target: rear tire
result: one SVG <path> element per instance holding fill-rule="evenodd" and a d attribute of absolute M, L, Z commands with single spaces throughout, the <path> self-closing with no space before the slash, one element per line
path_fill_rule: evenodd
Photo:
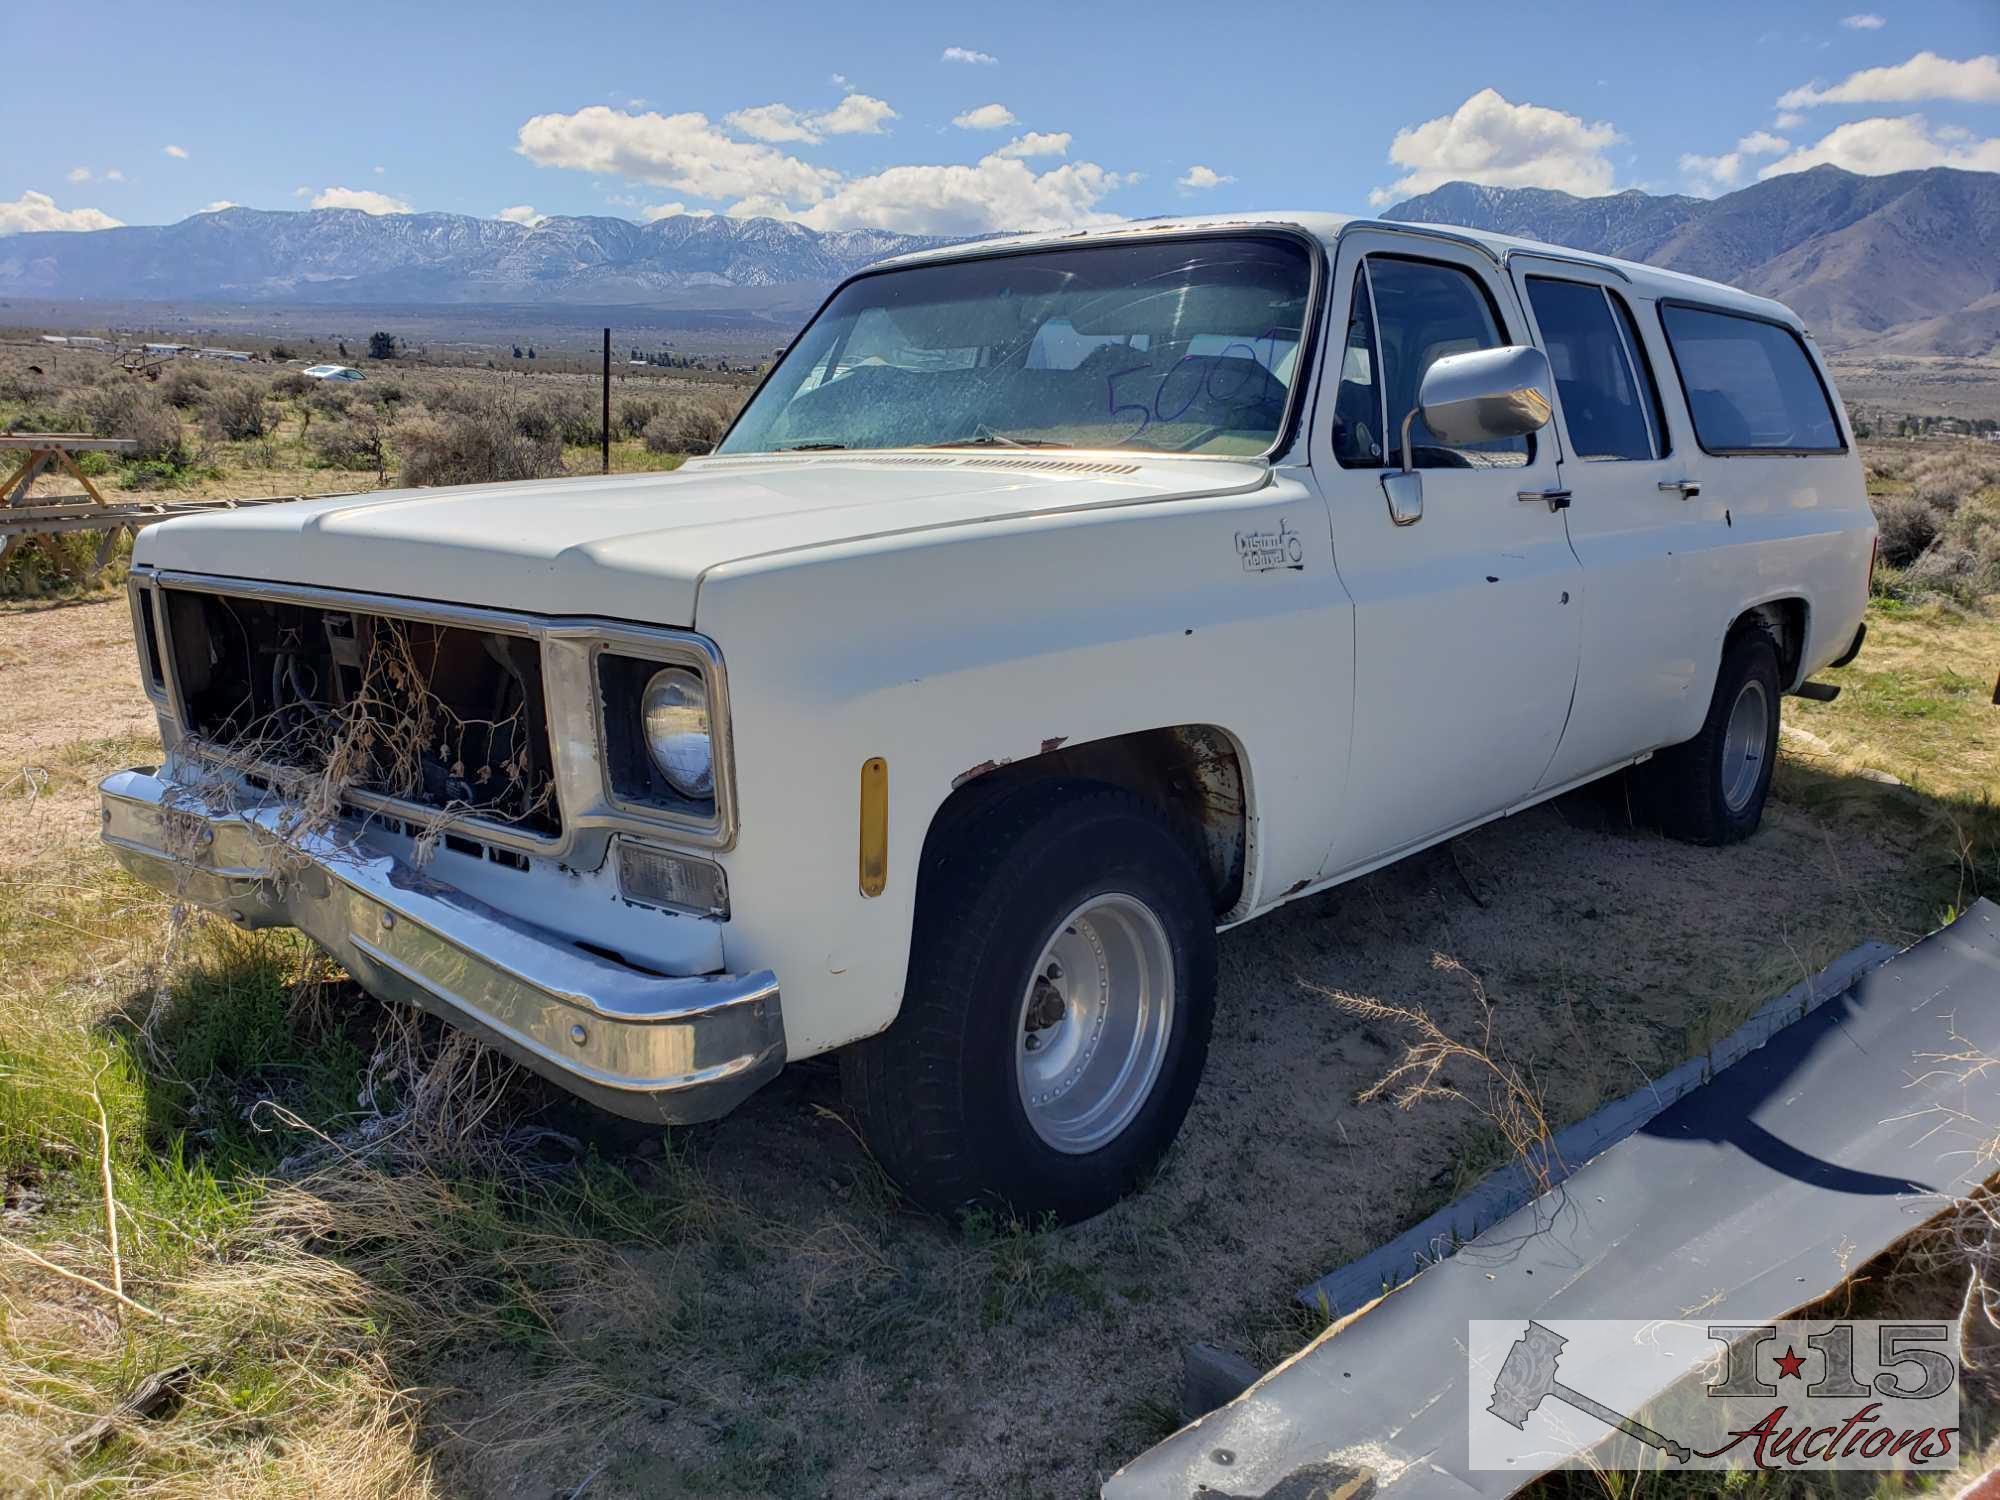
<path fill-rule="evenodd" d="M 1213 1017 L 1216 961 L 1213 906 L 1191 843 L 1160 811 L 1129 792 L 1089 782 L 1045 782 L 1006 791 L 931 841 L 921 873 L 908 983 L 900 1015 L 889 1030 L 842 1053 L 843 1091 L 877 1160 L 915 1202 L 940 1213 L 987 1206 L 1026 1219 L 1080 1220 L 1110 1207 L 1158 1163 L 1180 1128 L 1203 1070 Z"/>
<path fill-rule="evenodd" d="M 1760 623 L 1740 625 L 1727 639 L 1710 708 L 1700 733 L 1694 739 L 1662 751 L 1634 771 L 1635 784 L 1647 813 L 1668 836 L 1701 845 L 1724 845 L 1745 839 L 1759 827 L 1777 755 L 1780 699 L 1779 658 L 1775 643 Z"/>

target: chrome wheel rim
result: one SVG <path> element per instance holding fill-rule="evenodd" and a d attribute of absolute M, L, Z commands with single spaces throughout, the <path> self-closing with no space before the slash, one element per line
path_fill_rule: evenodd
<path fill-rule="evenodd" d="M 1744 683 L 1732 708 L 1724 734 L 1722 750 L 1722 793 L 1726 806 L 1733 812 L 1741 812 L 1750 802 L 1760 781 L 1768 751 L 1769 727 L 1769 698 L 1763 683 L 1754 680 Z"/>
<path fill-rule="evenodd" d="M 1145 1104 L 1160 1076 L 1172 1025 L 1175 1000 L 1172 950 L 1164 925 L 1148 905 L 1127 893 L 1104 893 L 1089 898 L 1058 923 L 1037 960 L 1016 1015 L 1015 1052 L 1017 1083 L 1027 1118 L 1042 1142 L 1061 1152 L 1078 1155 L 1102 1148 L 1126 1129 Z"/>

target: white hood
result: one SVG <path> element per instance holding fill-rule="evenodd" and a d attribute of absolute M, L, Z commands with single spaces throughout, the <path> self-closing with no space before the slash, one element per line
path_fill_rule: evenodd
<path fill-rule="evenodd" d="M 693 626 L 701 577 L 713 567 L 755 556 L 1023 515 L 1253 490 L 1269 480 L 1263 463 L 1159 458 L 1141 454 L 1004 456 L 981 454 L 802 455 L 697 460 L 675 472 L 386 492 L 309 500 L 178 519 L 142 531 L 134 560 L 163 569 L 338 588 L 555 615 L 585 615 L 664 625 Z"/>

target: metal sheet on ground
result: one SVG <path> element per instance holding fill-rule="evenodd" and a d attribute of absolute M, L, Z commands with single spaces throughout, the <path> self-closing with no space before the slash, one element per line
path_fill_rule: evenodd
<path fill-rule="evenodd" d="M 1314 1477 L 1366 1469 L 1384 1500 L 1510 1495 L 1529 1475 L 1468 1469 L 1466 1336 L 1471 1319 L 1680 1318 L 1691 1313 L 1739 1324 L 1771 1320 L 1814 1299 L 1991 1174 L 1982 1147 L 2000 1121 L 2000 1069 L 1975 1070 L 1943 1060 L 1967 1053 L 2000 1058 L 2000 907 L 1981 899 L 1952 924 L 1873 971 L 1571 1176 L 1560 1190 L 1529 1205 L 1297 1356 L 1238 1399 L 1140 1456 L 1104 1485 L 1105 1500 L 1319 1494 Z"/>

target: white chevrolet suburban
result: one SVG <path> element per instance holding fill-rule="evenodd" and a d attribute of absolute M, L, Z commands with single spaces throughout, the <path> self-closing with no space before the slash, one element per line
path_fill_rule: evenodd
<path fill-rule="evenodd" d="M 1689 277 L 1481 233 L 1307 214 L 1154 222 L 956 247 L 876 266 L 841 284 L 764 381 L 715 452 L 675 472 L 348 496 L 168 522 L 143 533 L 130 585 L 143 678 L 158 708 L 166 762 L 103 783 L 103 836 L 131 871 L 242 923 L 303 928 L 375 995 L 425 1006 L 605 1109 L 653 1122 L 700 1122 L 736 1106 L 791 1060 L 842 1048 L 844 1088 L 872 1150 L 919 1203 L 1084 1217 L 1126 1192 L 1175 1136 L 1201 1075 L 1215 1006 L 1217 931 L 1625 767 L 1646 814 L 1673 836 L 1724 844 L 1756 830 L 1774 765 L 1781 697 L 1859 649 L 1875 530 L 1847 425 L 1813 341 L 1783 305 Z"/>

